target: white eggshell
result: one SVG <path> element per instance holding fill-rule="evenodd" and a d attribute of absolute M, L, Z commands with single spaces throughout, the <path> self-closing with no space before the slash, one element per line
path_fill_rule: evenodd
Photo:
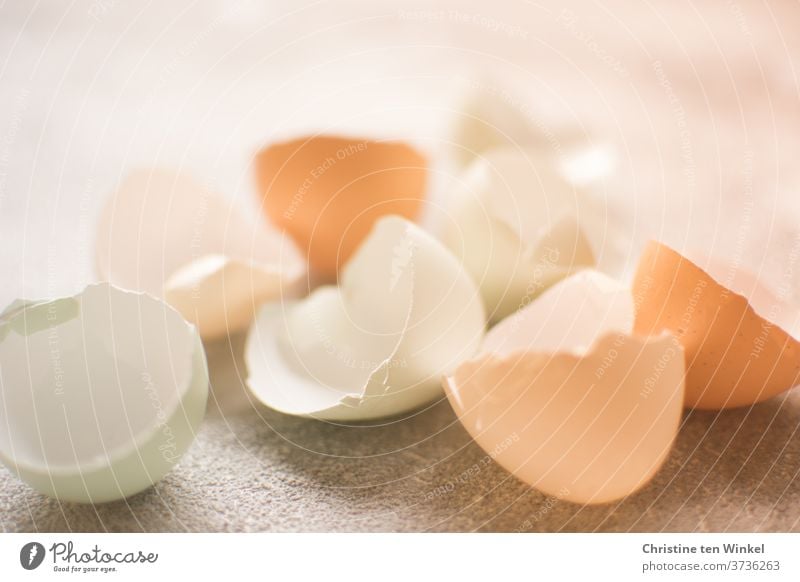
<path fill-rule="evenodd" d="M 541 153 L 555 157 L 587 143 L 587 133 L 578 125 L 568 125 L 563 122 L 551 127 L 543 122 L 553 117 L 533 110 L 525 101 L 493 80 L 487 80 L 466 91 L 454 120 L 451 136 L 457 161 L 465 165 L 484 155 L 488 151 L 498 147 L 535 148 Z"/>
<path fill-rule="evenodd" d="M 676 338 L 668 334 L 653 337 L 633 335 L 634 307 L 631 292 L 598 272 L 587 270 L 558 283 L 525 309 L 500 323 L 487 335 L 479 356 L 461 365 L 445 382 L 446 392 L 458 416 L 472 437 L 498 462 L 522 480 L 549 495 L 579 503 L 603 503 L 617 500 L 638 490 L 648 482 L 666 460 L 679 427 L 683 403 L 685 368 L 683 351 Z"/>
<path fill-rule="evenodd" d="M 40 493 L 62 500 L 97 503 L 123 498 L 142 491 L 164 477 L 188 448 L 205 413 L 208 388 L 208 375 L 204 350 L 196 329 L 168 305 L 148 295 L 124 291 L 105 283 L 92 285 L 74 297 L 34 302 L 15 302 L 0 317 L 0 461 Z"/>
<path fill-rule="evenodd" d="M 150 169 L 131 172 L 109 199 L 100 217 L 96 245 L 97 270 L 101 278 L 121 287 L 146 292 L 157 297 L 166 297 L 190 321 L 196 324 L 204 338 L 219 337 L 246 327 L 252 319 L 254 308 L 264 302 L 293 294 L 305 271 L 305 263 L 289 239 L 256 220 L 247 220 L 234 203 L 205 187 L 184 172 L 165 169 Z"/>
<path fill-rule="evenodd" d="M 573 272 L 595 264 L 595 252 L 579 224 L 584 217 L 584 193 L 566 181 L 549 159 L 543 158 L 535 151 L 520 151 L 514 148 L 499 148 L 491 151 L 471 165 L 463 176 L 462 185 L 453 201 L 452 219 L 443 235 L 444 242 L 461 260 L 467 271 L 479 286 L 490 320 L 495 322 L 525 306 L 545 289 Z"/>
<path fill-rule="evenodd" d="M 250 331 L 246 351 L 249 386 L 258 399 L 270 407 L 289 414 L 344 421 L 366 420 L 410 411 L 441 396 L 440 377 L 475 352 L 484 333 L 484 314 L 477 289 L 454 257 L 440 243 L 412 223 L 395 215 L 381 219 L 344 268 L 339 287 L 322 287 L 300 302 L 265 305 Z"/>

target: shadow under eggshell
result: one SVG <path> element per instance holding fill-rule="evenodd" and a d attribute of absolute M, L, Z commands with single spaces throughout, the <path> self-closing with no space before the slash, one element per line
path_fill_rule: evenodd
<path fill-rule="evenodd" d="M 668 330 L 678 337 L 685 349 L 687 367 L 686 406 L 702 409 L 720 409 L 751 405 L 772 397 L 800 383 L 800 342 L 779 326 L 762 305 L 759 311 L 743 296 L 729 289 L 691 261 L 665 245 L 651 240 L 642 254 L 633 284 L 637 310 L 635 327 L 636 333 L 647 334 Z M 754 296 L 761 300 L 770 296 L 766 290 L 751 285 Z M 786 311 L 789 307 L 776 298 L 770 310 Z M 748 279 L 740 276 L 739 281 Z"/>
<path fill-rule="evenodd" d="M 286 230 L 306 253 L 310 264 L 318 273 L 330 279 L 335 277 L 339 268 L 349 259 L 379 217 L 392 214 L 413 220 L 418 216 L 426 193 L 427 161 L 417 150 L 402 142 L 382 142 L 350 137 L 310 136 L 268 146 L 258 153 L 255 161 L 258 186 L 266 214 L 279 227 Z"/>

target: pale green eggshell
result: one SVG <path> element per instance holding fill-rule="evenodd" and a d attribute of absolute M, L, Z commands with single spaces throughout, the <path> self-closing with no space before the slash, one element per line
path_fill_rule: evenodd
<path fill-rule="evenodd" d="M 37 491 L 60 500 L 97 503 L 124 498 L 146 489 L 164 476 L 188 449 L 204 416 L 208 392 L 208 374 L 204 350 L 195 327 L 185 322 L 173 308 L 146 294 L 127 292 L 108 284 L 91 285 L 75 297 L 41 302 L 14 303 L 0 318 L 0 325 L 7 329 L 0 345 L 0 460 Z"/>

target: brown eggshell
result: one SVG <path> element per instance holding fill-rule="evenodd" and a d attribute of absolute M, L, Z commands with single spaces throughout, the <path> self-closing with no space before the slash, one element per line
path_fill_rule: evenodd
<path fill-rule="evenodd" d="M 258 186 L 266 213 L 274 223 L 288 232 L 302 250 L 306 251 L 311 267 L 324 277 L 332 278 L 368 234 L 376 220 L 383 215 L 394 214 L 413 220 L 419 213 L 425 194 L 427 167 L 426 159 L 413 148 L 401 142 L 381 142 L 349 137 L 311 136 L 272 145 L 259 152 L 255 161 Z"/>
<path fill-rule="evenodd" d="M 687 367 L 686 405 L 702 409 L 719 409 L 746 406 L 768 399 L 800 383 L 800 342 L 776 322 L 791 321 L 792 309 L 772 294 L 747 273 L 735 276 L 730 283 L 738 293 L 723 284 L 685 257 L 661 243 L 652 241 L 647 246 L 640 260 L 633 284 L 636 311 L 635 332 L 642 334 L 658 333 L 667 329 L 679 338 L 685 349 Z"/>

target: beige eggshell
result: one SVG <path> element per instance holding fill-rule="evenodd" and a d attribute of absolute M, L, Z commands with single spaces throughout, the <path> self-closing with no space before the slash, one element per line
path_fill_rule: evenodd
<path fill-rule="evenodd" d="M 331 281 L 367 235 L 378 218 L 391 214 L 402 216 L 410 220 L 416 219 L 426 195 L 427 161 L 415 148 L 402 142 L 378 141 L 354 137 L 315 135 L 270 145 L 258 153 L 255 162 L 258 187 L 263 200 L 263 208 L 270 220 L 288 233 L 306 254 L 310 265 L 321 276 Z"/>
<path fill-rule="evenodd" d="M 197 323 L 203 331 L 203 337 L 210 338 L 226 336 L 233 330 L 239 330 L 248 327 L 255 317 L 258 307 L 265 303 L 276 299 L 276 293 L 282 293 L 288 298 L 297 296 L 301 290 L 299 284 L 293 288 L 287 281 L 300 281 L 301 272 L 298 265 L 298 270 L 293 277 L 279 266 L 260 265 L 249 261 L 233 259 L 220 255 L 207 255 L 188 264 L 174 273 L 165 284 L 164 296 L 167 302 L 174 307 L 189 321 Z"/>
<path fill-rule="evenodd" d="M 452 204 L 451 219 L 443 235 L 444 244 L 462 261 L 465 268 L 479 286 L 490 321 L 496 322 L 523 307 L 551 285 L 572 273 L 595 264 L 595 253 L 579 222 L 585 217 L 584 192 L 567 182 L 550 159 L 542 157 L 537 150 L 519 150 L 515 148 L 495 148 L 469 166 L 462 179 L 462 186 Z"/>
<path fill-rule="evenodd" d="M 96 260 L 99 277 L 123 288 L 142 291 L 171 301 L 185 318 L 197 325 L 203 338 L 214 338 L 232 333 L 249 325 L 256 307 L 266 301 L 294 295 L 306 270 L 304 262 L 290 240 L 269 228 L 258 220 L 248 220 L 234 203 L 203 186 L 185 172 L 167 169 L 142 169 L 130 173 L 106 203 L 99 220 L 96 243 Z"/>
<path fill-rule="evenodd" d="M 526 308 L 501 322 L 486 336 L 480 355 L 458 367 L 453 375 L 445 379 L 445 391 L 462 425 L 489 455 L 517 477 L 549 495 L 579 503 L 602 503 L 617 500 L 638 490 L 648 482 L 667 458 L 680 423 L 683 395 L 684 362 L 681 346 L 671 335 L 651 337 L 632 335 L 633 303 L 630 291 L 596 271 L 583 271 L 557 284 Z"/>
<path fill-rule="evenodd" d="M 338 421 L 358 421 L 394 415 L 413 410 L 442 396 L 440 377 L 453 370 L 458 363 L 474 354 L 483 336 L 485 317 L 477 289 L 454 257 L 438 241 L 407 220 L 394 216 L 381 218 L 342 272 L 340 287 L 324 286 L 302 301 L 264 305 L 249 334 L 245 354 L 248 371 L 247 385 L 261 402 L 284 413 Z"/>
<path fill-rule="evenodd" d="M 643 335 L 667 330 L 674 334 L 685 347 L 687 368 L 686 405 L 702 409 L 720 409 L 751 405 L 769 398 L 800 384 L 800 342 L 796 333 L 800 313 L 770 292 L 751 275 L 738 269 L 726 271 L 735 274 L 726 285 L 685 257 L 662 243 L 650 241 L 642 254 L 634 280 L 633 288 L 637 306 L 635 330 Z M 727 270 L 717 262 L 714 269 L 721 274 Z"/>

